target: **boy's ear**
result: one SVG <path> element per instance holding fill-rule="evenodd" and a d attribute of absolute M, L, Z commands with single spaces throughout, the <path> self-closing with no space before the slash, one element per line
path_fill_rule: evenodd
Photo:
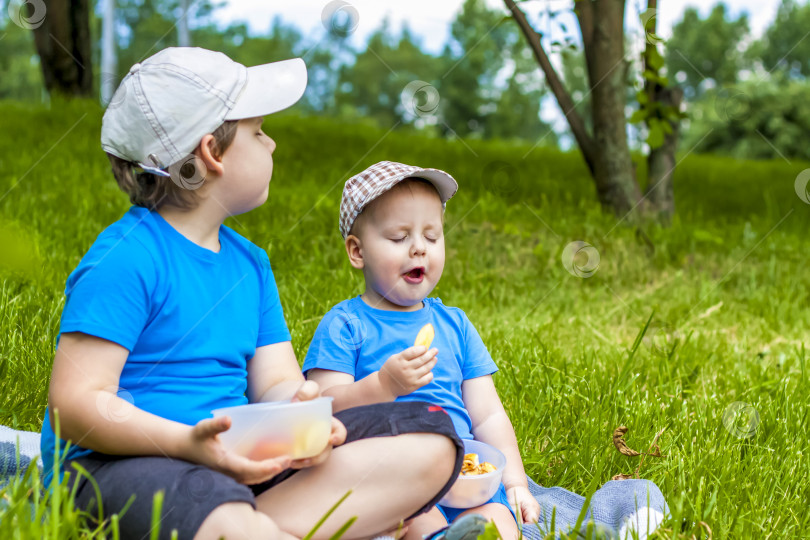
<path fill-rule="evenodd" d="M 222 156 L 216 157 L 215 148 L 216 150 L 216 141 L 212 134 L 207 134 L 202 137 L 197 153 L 204 163 L 207 169 L 213 172 L 219 176 L 223 175 L 224 169 L 222 161 Z"/>
<path fill-rule="evenodd" d="M 364 268 L 364 261 L 362 251 L 361 241 L 356 235 L 348 235 L 345 240 L 345 247 L 350 263 L 354 268 L 359 269 Z"/>

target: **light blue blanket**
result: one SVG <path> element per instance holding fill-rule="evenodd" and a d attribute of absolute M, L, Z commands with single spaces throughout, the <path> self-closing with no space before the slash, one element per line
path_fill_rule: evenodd
<path fill-rule="evenodd" d="M 17 431 L 5 426 L 0 426 L 0 486 L 4 485 L 7 479 L 17 474 L 22 474 L 28 467 L 33 460 L 37 461 L 38 466 L 42 468 L 42 462 L 40 456 L 40 434 L 36 432 Z"/>
<path fill-rule="evenodd" d="M 638 538 L 642 540 L 655 530 L 669 513 L 669 509 L 659 488 L 652 481 L 637 479 L 608 481 L 591 496 L 588 510 L 578 529 L 584 539 L 590 520 L 592 529 L 598 529 L 601 533 L 600 537 L 626 539 Z M 524 536 L 530 540 L 537 540 L 545 538 L 553 531 L 557 534 L 551 537 L 558 537 L 561 532 L 571 536 L 587 498 L 559 487 L 541 487 L 529 478 L 529 490 L 540 504 L 541 508 L 539 524 L 523 525 Z M 555 524 L 552 531 L 552 519 Z"/>
<path fill-rule="evenodd" d="M 660 489 L 652 482 L 645 480 L 622 480 L 608 482 L 594 493 L 580 529 L 584 532 L 590 520 L 603 533 L 603 537 L 624 539 L 636 538 L 642 540 L 657 527 L 670 512 Z M 541 487 L 529 478 L 529 489 L 541 506 L 539 524 L 523 525 L 524 536 L 530 540 L 539 540 L 549 537 L 559 537 L 560 532 L 571 535 L 587 498 L 559 487 Z M 38 467 L 42 467 L 39 444 L 40 434 L 34 432 L 16 431 L 0 425 L 0 488 L 12 476 L 23 473 L 32 461 L 36 460 Z M 19 459 L 16 451 L 19 446 Z"/>

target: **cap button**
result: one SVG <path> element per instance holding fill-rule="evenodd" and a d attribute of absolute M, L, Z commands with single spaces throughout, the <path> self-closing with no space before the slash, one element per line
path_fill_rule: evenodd
<path fill-rule="evenodd" d="M 130 73 L 135 73 L 139 71 L 141 64 L 139 63 L 137 63 L 133 65 L 130 70 Z"/>

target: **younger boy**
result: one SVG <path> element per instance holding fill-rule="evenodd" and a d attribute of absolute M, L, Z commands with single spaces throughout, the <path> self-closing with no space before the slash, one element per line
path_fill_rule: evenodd
<path fill-rule="evenodd" d="M 476 330 L 461 309 L 446 306 L 437 298 L 427 298 L 441 277 L 445 260 L 443 229 L 444 204 L 458 190 L 455 180 L 446 172 L 381 161 L 345 182 L 340 211 L 340 229 L 351 265 L 363 271 L 366 285 L 363 295 L 341 302 L 325 315 L 314 335 L 303 368 L 309 379 L 318 382 L 325 395 L 334 396 L 334 410 L 387 401 L 426 401 L 442 407 L 449 414 L 461 439 L 478 439 L 500 449 L 508 457 L 500 489 L 492 499 L 480 507 L 466 510 L 438 507 L 413 520 L 407 538 L 418 538 L 451 522 L 460 514 L 479 513 L 494 521 L 505 539 L 519 536 L 513 506 L 522 521 L 536 522 L 540 506 L 530 494 L 513 429 L 498 397 L 491 375 L 498 370 Z M 411 346 L 420 329 L 429 322 L 435 329 L 434 347 Z"/>

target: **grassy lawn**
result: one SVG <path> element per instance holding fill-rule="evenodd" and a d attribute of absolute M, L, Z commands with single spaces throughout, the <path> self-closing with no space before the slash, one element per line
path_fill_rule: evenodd
<path fill-rule="evenodd" d="M 362 292 L 362 276 L 348 266 L 337 227 L 340 192 L 347 177 L 382 159 L 445 169 L 459 181 L 461 191 L 447 205 L 447 265 L 434 295 L 467 311 L 501 369 L 495 381 L 515 427 L 529 474 L 543 485 L 558 485 L 583 494 L 620 473 L 631 474 L 640 463 L 617 452 L 610 440 L 615 427 L 628 426 L 627 445 L 643 452 L 664 427 L 658 443 L 665 458 L 646 458 L 639 473 L 659 485 L 674 514 L 661 531 L 662 537 L 688 538 L 693 536 L 787 538 L 810 535 L 807 348 L 810 344 L 810 301 L 806 265 L 810 206 L 797 197 L 793 181 L 810 163 L 746 162 L 711 156 L 682 155 L 675 179 L 677 214 L 671 227 L 638 226 L 601 211 L 579 154 L 498 142 L 450 142 L 323 119 L 285 115 L 267 118 L 264 130 L 279 143 L 268 203 L 225 223 L 269 252 L 298 358 L 302 360 L 319 319 L 333 304 Z M 0 259 L 0 425 L 40 430 L 67 277 L 100 232 L 125 212 L 130 203 L 114 182 L 99 144 L 101 112 L 95 104 L 53 104 L 53 111 L 6 103 L 0 105 L 4 128 L 0 136 L 0 247 L 35 246 L 30 266 L 14 272 L 6 255 Z M 1 494 L 8 507 L 0 512 L 0 537 L 69 537 L 85 534 L 69 500 L 37 502 L 45 521 L 31 517 L 22 502 L 37 491 L 34 477 Z M 572 259 L 564 248 L 575 240 L 593 245 Z"/>

